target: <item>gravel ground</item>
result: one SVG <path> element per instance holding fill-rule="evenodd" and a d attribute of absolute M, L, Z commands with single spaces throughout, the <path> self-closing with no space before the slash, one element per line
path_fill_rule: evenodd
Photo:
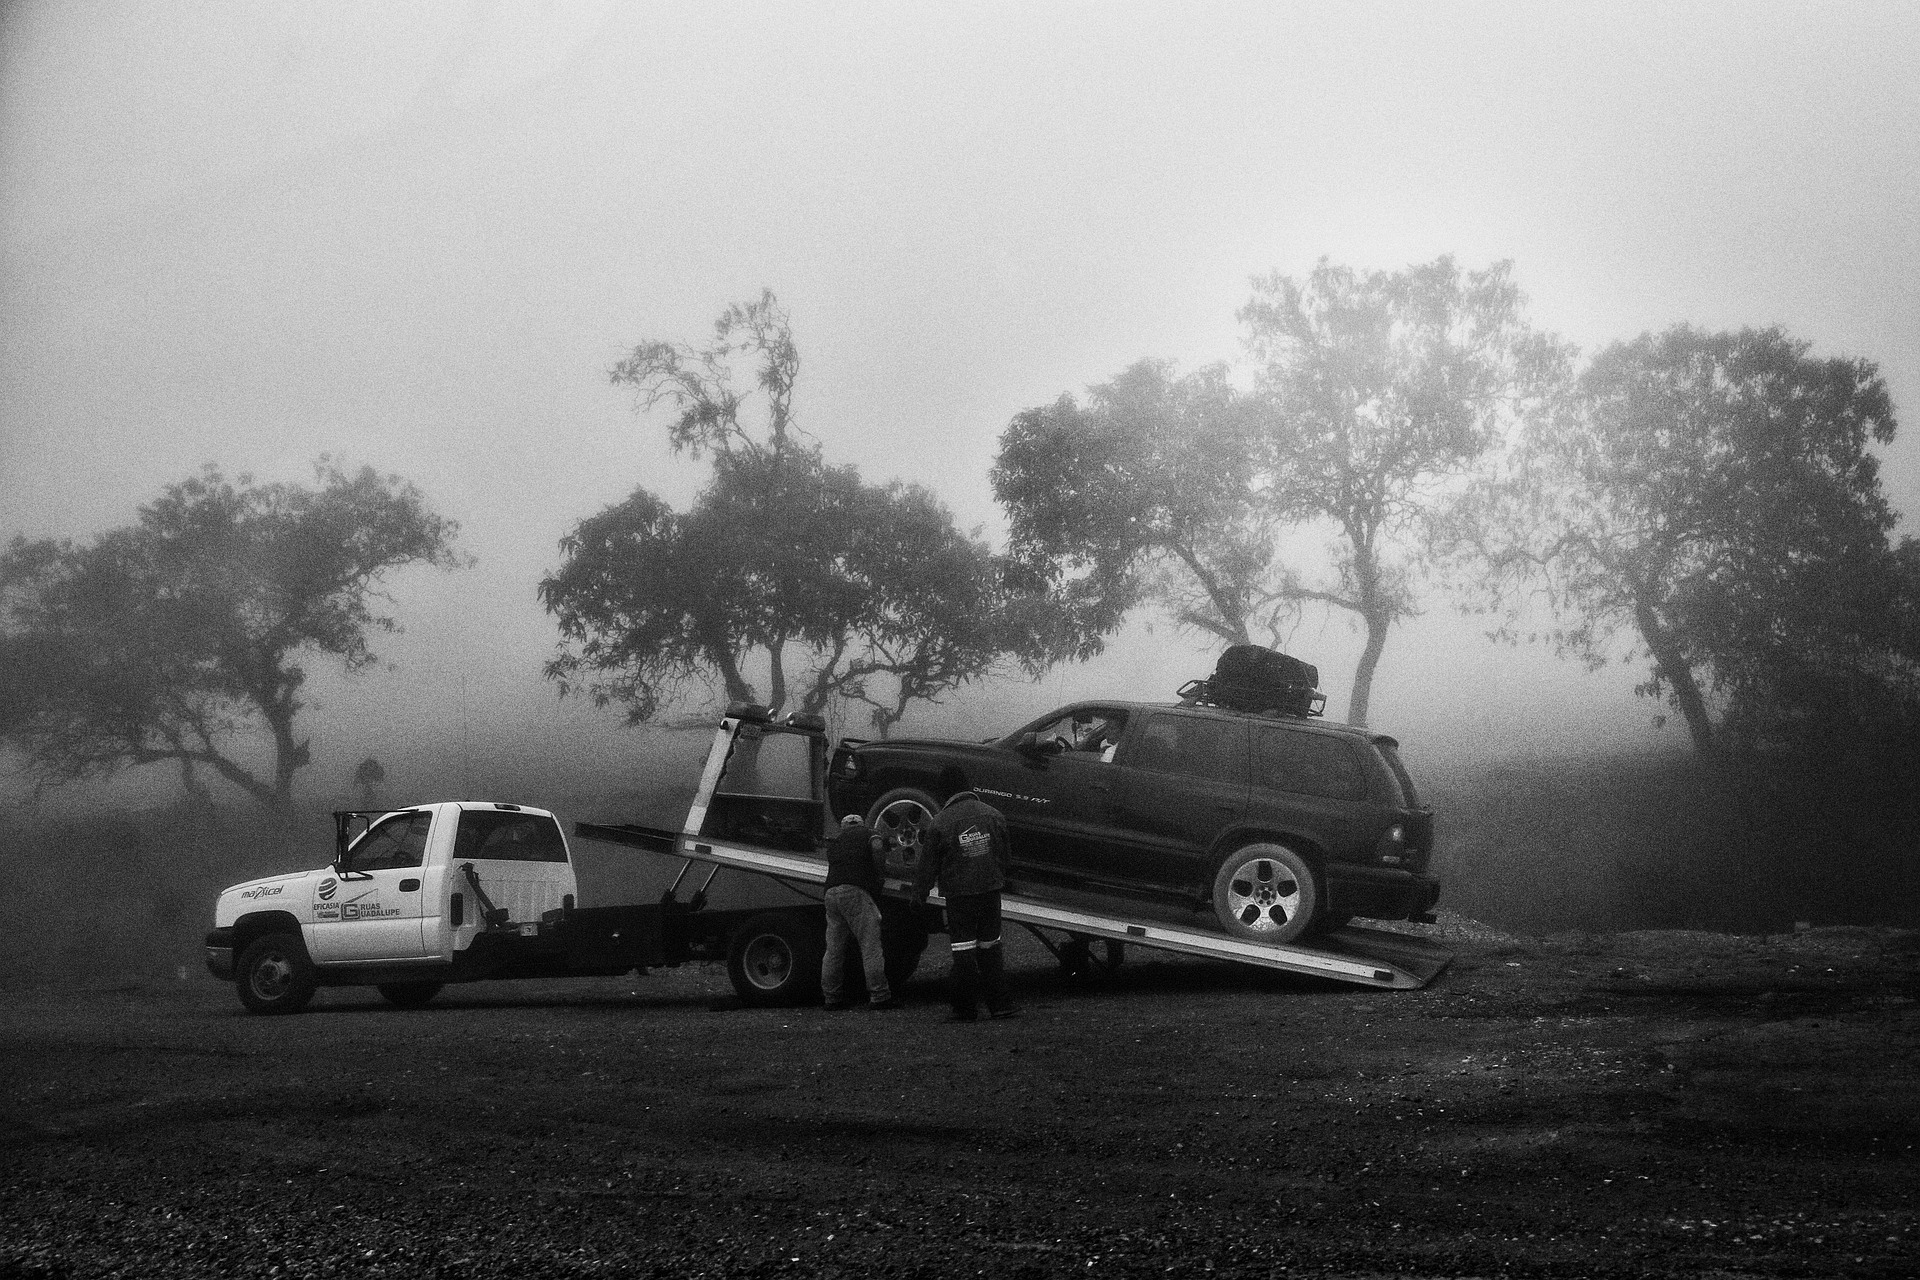
<path fill-rule="evenodd" d="M 1454 967 L 1423 992 L 1379 993 L 1141 951 L 1103 981 L 1069 981 L 1030 940 L 1012 948 L 1019 1019 L 971 1026 L 943 1025 L 937 972 L 907 988 L 908 1008 L 892 1013 L 734 1010 L 721 971 L 705 966 L 629 979 L 452 987 L 424 1011 L 389 1010 L 371 992 L 330 990 L 296 1018 L 255 1019 L 212 980 L 0 993 L 0 1276 L 671 1276 L 1910 1276 L 1919 1271 L 1920 934 L 1835 928 L 1766 939 L 1677 932 L 1520 939 L 1452 917 L 1438 930 L 1458 951 Z"/>

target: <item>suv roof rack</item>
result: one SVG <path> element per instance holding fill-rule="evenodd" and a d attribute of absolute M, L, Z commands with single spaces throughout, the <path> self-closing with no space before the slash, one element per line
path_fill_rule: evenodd
<path fill-rule="evenodd" d="M 1326 695 L 1308 685 L 1290 685 L 1279 686 L 1224 682 L 1217 679 L 1191 679 L 1178 688 L 1177 695 L 1183 705 L 1211 707 L 1255 714 L 1319 717 L 1324 714 Z"/>

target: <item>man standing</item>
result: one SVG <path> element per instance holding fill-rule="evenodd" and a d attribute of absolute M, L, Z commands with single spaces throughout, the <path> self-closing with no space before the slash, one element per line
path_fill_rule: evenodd
<path fill-rule="evenodd" d="M 946 902 L 947 929 L 952 949 L 951 996 L 952 1010 L 948 1020 L 970 1022 L 977 1019 L 977 1005 L 983 998 L 991 1018 L 1005 1018 L 1015 1014 L 1006 992 L 1001 937 L 1001 896 L 1010 863 L 1010 840 L 1002 813 L 967 790 L 954 794 L 927 826 L 924 846 L 915 872 L 913 898 L 918 907 L 936 882 Z"/>
<path fill-rule="evenodd" d="M 883 890 L 884 840 L 856 814 L 848 814 L 829 847 L 825 897 L 826 943 L 822 967 L 822 988 L 826 1009 L 844 1010 L 850 1007 L 844 993 L 847 946 L 850 938 L 858 942 L 871 1009 L 897 1009 L 887 978 L 878 899 Z"/>

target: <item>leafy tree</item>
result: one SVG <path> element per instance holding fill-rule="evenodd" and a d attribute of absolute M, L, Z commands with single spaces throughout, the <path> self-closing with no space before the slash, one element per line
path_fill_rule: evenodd
<path fill-rule="evenodd" d="M 1415 613 L 1412 580 L 1429 565 L 1433 533 L 1476 465 L 1515 422 L 1538 414 L 1567 368 L 1569 348 L 1527 326 L 1509 263 L 1463 273 L 1449 256 L 1394 272 L 1358 272 L 1321 261 L 1303 281 L 1274 274 L 1254 282 L 1254 295 L 1239 314 L 1259 369 L 1260 398 L 1278 467 L 1268 498 L 1275 516 L 1321 520 L 1332 526 L 1332 575 L 1312 580 L 1290 575 L 1281 594 L 1351 612 L 1366 630 L 1346 718 L 1356 725 L 1367 723 L 1371 685 L 1393 623 Z"/>
<path fill-rule="evenodd" d="M 643 722 L 718 685 L 728 700 L 763 702 L 775 709 L 821 714 L 840 701 L 864 702 L 882 734 L 916 701 L 931 701 L 1010 662 L 1037 672 L 1063 648 L 1061 628 L 1030 594 L 1009 587 L 1002 565 L 981 540 L 956 529 L 948 512 L 922 487 L 864 484 L 853 468 L 828 466 L 819 447 L 795 422 L 791 397 L 799 366 L 787 315 L 768 291 L 757 302 L 728 307 L 705 349 L 658 341 L 641 344 L 611 372 L 615 383 L 635 387 L 642 411 L 665 406 L 675 413 L 667 431 L 676 451 L 713 458 L 713 479 L 684 513 L 643 488 L 577 525 L 561 542 L 565 563 L 540 584 L 541 599 L 558 621 L 563 642 L 546 670 L 564 691 L 585 690 L 599 705 L 622 704 L 631 723 Z M 734 381 L 741 363 L 750 364 L 762 410 Z"/>
<path fill-rule="evenodd" d="M 1012 553 L 1043 576 L 1086 633 L 1109 633 L 1135 604 L 1150 600 L 1166 608 L 1181 625 L 1232 644 L 1262 639 L 1275 645 L 1292 610 L 1273 560 L 1274 541 L 1284 512 L 1269 501 L 1273 465 L 1266 438 L 1218 365 L 1178 377 L 1169 361 L 1141 360 L 1109 382 L 1090 388 L 1084 407 L 1069 396 L 1016 415 L 1003 433 L 992 475 L 996 496 L 1009 515 Z"/>
<path fill-rule="evenodd" d="M 1564 410 L 1534 424 L 1504 474 L 1481 493 L 1484 603 L 1507 609 L 1511 629 L 1523 591 L 1540 590 L 1563 624 L 1552 636 L 1559 650 L 1596 666 L 1608 659 L 1619 631 L 1635 633 L 1653 664 L 1643 692 L 1665 696 L 1681 712 L 1697 751 L 1710 754 L 1726 735 L 1751 743 L 1810 721 L 1849 722 L 1913 700 L 1920 551 L 1887 545 L 1895 518 L 1882 493 L 1869 442 L 1890 443 L 1897 427 L 1885 384 L 1868 361 L 1813 358 L 1809 345 L 1774 328 L 1710 334 L 1684 325 L 1609 347 L 1594 358 Z"/>
<path fill-rule="evenodd" d="M 338 659 L 350 674 L 374 663 L 369 634 L 398 630 L 379 585 L 390 571 L 415 562 L 455 567 L 454 524 L 435 515 L 413 485 L 363 469 L 350 475 L 324 459 L 316 466 L 317 488 L 227 479 L 215 468 L 166 488 L 133 525 L 103 534 L 89 544 L 17 538 L 0 558 L 0 734 L 22 750 L 38 789 L 164 761 L 176 764 L 189 791 L 204 792 L 201 769 L 233 784 L 283 818 L 290 805 L 294 775 L 309 762 L 309 740 L 297 734 L 307 654 Z M 235 748 L 241 733 L 262 724 L 273 742 L 271 772 L 261 775 Z"/>
<path fill-rule="evenodd" d="M 358 793 L 363 807 L 372 808 L 376 802 L 380 788 L 387 776 L 384 767 L 376 758 L 369 756 L 357 765 L 352 776 L 353 785 Z"/>

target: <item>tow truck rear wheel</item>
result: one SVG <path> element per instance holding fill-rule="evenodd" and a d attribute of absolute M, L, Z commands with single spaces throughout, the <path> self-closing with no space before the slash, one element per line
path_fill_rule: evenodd
<path fill-rule="evenodd" d="M 1303 856 L 1280 844 L 1254 843 L 1233 852 L 1221 866 L 1214 881 L 1213 902 L 1219 922 L 1229 935 L 1277 945 L 1298 941 L 1313 928 L 1323 901 L 1317 874 Z"/>
<path fill-rule="evenodd" d="M 765 913 L 749 919 L 731 938 L 728 959 L 728 974 L 738 997 L 747 1005 L 764 1006 L 808 1003 L 818 996 L 824 945 L 817 923 L 812 929 L 787 914 Z"/>
<path fill-rule="evenodd" d="M 275 933 L 258 938 L 246 947 L 236 969 L 236 987 L 240 1000 L 247 1009 L 258 1014 L 292 1014 L 305 1007 L 317 989 L 317 974 L 301 938 L 293 933 Z"/>
<path fill-rule="evenodd" d="M 912 877 L 923 847 L 926 827 L 941 806 L 930 794 L 917 788 L 901 787 L 883 793 L 867 813 L 867 824 L 886 839 L 886 870 L 889 875 L 904 878 Z"/>
<path fill-rule="evenodd" d="M 398 1008 L 408 1009 L 422 1007 L 433 999 L 444 986 L 441 982 L 423 981 L 419 982 L 383 983 L 377 985 L 377 990 L 387 1002 Z"/>

